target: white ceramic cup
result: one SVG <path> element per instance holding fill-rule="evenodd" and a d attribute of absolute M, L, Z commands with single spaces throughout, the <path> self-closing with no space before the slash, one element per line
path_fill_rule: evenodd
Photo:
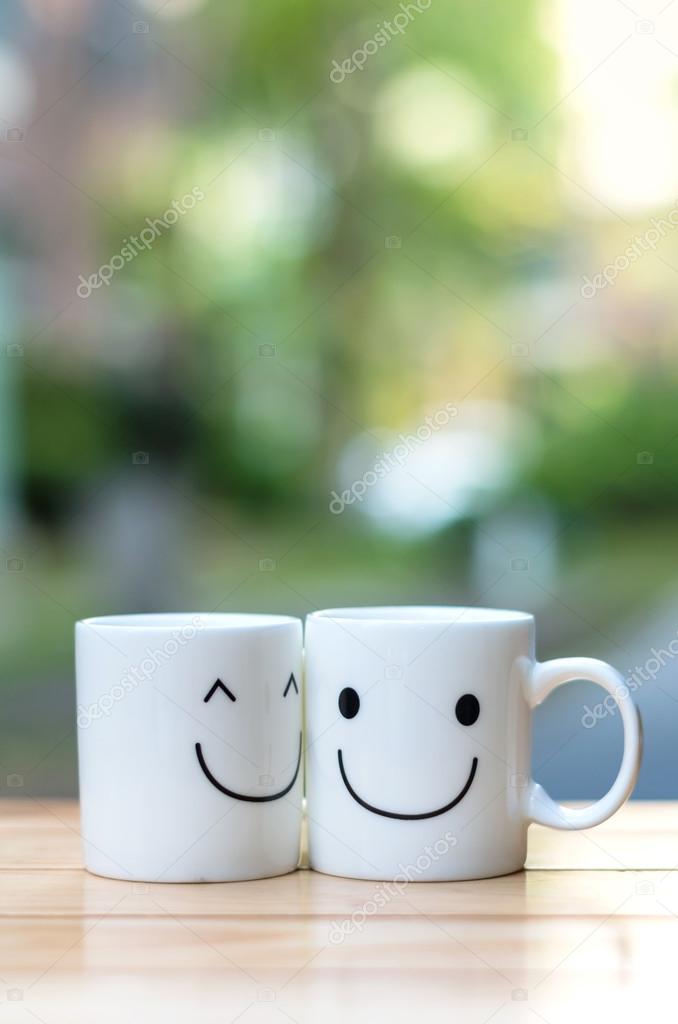
<path fill-rule="evenodd" d="M 125 615 L 84 620 L 76 625 L 76 651 L 80 796 L 86 868 L 97 874 L 141 881 L 179 882 L 228 881 L 277 875 L 294 870 L 298 862 L 302 797 L 301 731 L 302 725 L 301 669 L 302 631 L 300 620 L 283 616 L 223 614 L 171 614 L 163 615 Z"/>
<path fill-rule="evenodd" d="M 540 663 L 535 660 L 534 618 L 526 613 L 488 609 L 432 607 L 331 609 L 310 614 L 306 626 L 307 803 L 311 867 L 327 873 L 370 879 L 451 880 L 497 876 L 518 870 L 525 864 L 527 828 L 532 821 L 562 829 L 588 828 L 608 819 L 628 797 L 637 778 L 642 746 L 639 714 L 620 675 L 606 663 L 588 658 L 569 658 Z M 590 679 L 606 689 L 617 702 L 624 730 L 624 752 L 618 775 L 607 794 L 588 807 L 573 809 L 558 803 L 530 778 L 531 712 L 557 686 L 575 679 Z"/>

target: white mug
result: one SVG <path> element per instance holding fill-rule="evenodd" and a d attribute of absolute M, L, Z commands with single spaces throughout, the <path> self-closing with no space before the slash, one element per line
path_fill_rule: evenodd
<path fill-rule="evenodd" d="M 454 880 L 498 876 L 524 867 L 528 824 L 535 822 L 562 829 L 588 828 L 603 822 L 621 806 L 633 788 L 639 768 L 642 743 L 640 717 L 622 677 L 606 663 L 588 658 L 559 659 L 542 663 L 535 660 L 534 617 L 527 613 L 477 608 L 390 607 L 325 610 L 309 615 L 306 626 L 307 806 L 311 867 L 326 873 L 379 880 Z M 590 679 L 605 688 L 618 704 L 624 729 L 624 753 L 618 774 L 608 793 L 590 806 L 574 809 L 558 803 L 530 778 L 531 712 L 555 687 L 574 679 Z"/>
<path fill-rule="evenodd" d="M 302 795 L 301 621 L 283 616 L 225 614 L 126 615 L 88 619 L 76 624 L 79 771 L 82 824 L 86 868 L 97 874 L 140 881 L 183 882 L 242 880 L 282 874 L 296 869 L 299 853 Z"/>

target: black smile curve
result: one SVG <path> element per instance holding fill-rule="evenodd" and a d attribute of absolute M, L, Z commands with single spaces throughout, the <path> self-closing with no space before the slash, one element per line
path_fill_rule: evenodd
<path fill-rule="evenodd" d="M 295 784 L 300 768 L 302 748 L 302 736 L 300 732 L 298 758 L 292 781 L 283 789 L 276 793 L 264 796 L 253 796 L 238 793 L 222 785 L 211 773 L 205 761 L 200 743 L 194 744 L 198 761 L 203 772 L 212 785 L 226 795 L 234 799 L 249 802 L 260 803 L 273 801 L 281 798 L 287 794 Z"/>
<path fill-rule="evenodd" d="M 435 811 L 413 814 L 406 814 L 388 811 L 376 807 L 368 803 L 357 794 L 349 782 L 343 764 L 342 752 L 339 748 L 338 753 L 339 768 L 344 783 L 348 791 L 355 801 L 370 812 L 392 819 L 407 820 L 420 820 L 434 817 L 443 814 L 457 805 L 467 794 L 473 782 L 477 770 L 478 758 L 473 756 L 470 774 L 464 786 L 460 792 L 453 800 Z"/>

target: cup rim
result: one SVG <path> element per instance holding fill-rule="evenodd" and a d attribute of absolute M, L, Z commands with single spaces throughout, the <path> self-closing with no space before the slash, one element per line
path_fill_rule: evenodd
<path fill-rule="evenodd" d="M 307 620 L 385 625 L 445 625 L 450 626 L 454 624 L 475 626 L 528 624 L 534 622 L 534 617 L 531 613 L 515 610 L 468 606 L 395 606 L 376 606 L 333 608 L 316 611 L 307 615 Z"/>
<path fill-rule="evenodd" d="M 168 612 L 166 613 L 131 613 L 90 617 L 78 620 L 76 626 L 96 629 L 117 630 L 134 629 L 160 631 L 173 631 L 192 628 L 198 632 L 217 631 L 238 631 L 252 629 L 265 630 L 281 628 L 294 624 L 302 624 L 298 617 L 262 613 Z"/>

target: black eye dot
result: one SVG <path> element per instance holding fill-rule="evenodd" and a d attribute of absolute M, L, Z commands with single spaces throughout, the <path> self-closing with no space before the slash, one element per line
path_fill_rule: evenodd
<path fill-rule="evenodd" d="M 465 694 L 456 702 L 455 712 L 458 722 L 465 726 L 473 725 L 478 719 L 480 712 L 480 707 L 478 699 L 472 694 Z"/>
<path fill-rule="evenodd" d="M 358 694 L 353 688 L 347 687 L 341 691 L 338 700 L 339 710 L 343 717 L 350 719 L 354 718 L 358 713 L 360 706 L 360 699 Z"/>

